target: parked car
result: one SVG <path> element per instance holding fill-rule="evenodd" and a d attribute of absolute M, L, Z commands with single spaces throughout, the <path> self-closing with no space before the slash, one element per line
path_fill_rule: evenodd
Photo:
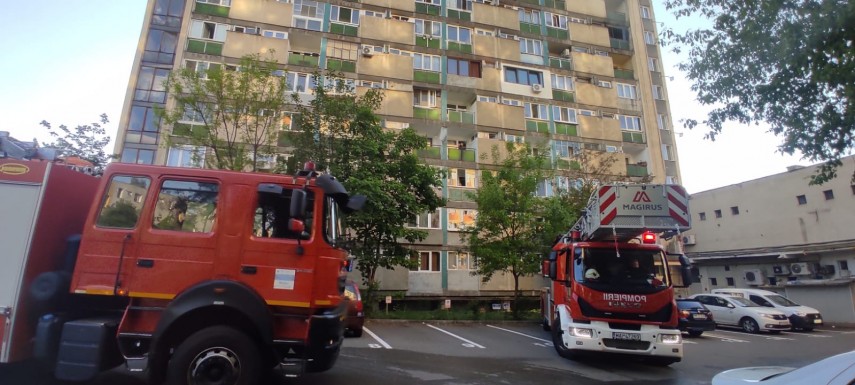
<path fill-rule="evenodd" d="M 793 329 L 802 329 L 806 331 L 811 331 L 817 326 L 821 325 L 823 322 L 820 312 L 816 309 L 800 305 L 777 293 L 771 291 L 756 289 L 747 289 L 728 288 L 724 289 L 713 289 L 712 293 L 746 298 L 762 306 L 774 308 L 783 312 L 787 315 Z"/>
<path fill-rule="evenodd" d="M 715 330 L 715 324 L 714 317 L 710 311 L 701 303 L 694 299 L 681 298 L 676 300 L 678 308 L 680 312 L 678 326 L 680 330 L 688 332 L 689 336 L 694 337 L 701 336 L 704 331 L 711 331 Z"/>
<path fill-rule="evenodd" d="M 721 294 L 697 294 L 690 296 L 705 305 L 712 312 L 716 325 L 729 325 L 741 327 L 745 332 L 754 333 L 765 331 L 778 332 L 792 327 L 785 313 L 772 308 L 763 307 L 745 298 L 733 297 Z"/>
<path fill-rule="evenodd" d="M 740 385 L 749 384 L 772 385 L 795 384 L 828 385 L 850 385 L 855 378 L 855 350 L 849 352 L 836 355 L 797 369 L 786 367 L 752 367 L 728 370 L 720 373 L 713 377 L 711 385 Z"/>
<path fill-rule="evenodd" d="M 348 301 L 348 310 L 345 322 L 345 334 L 350 336 L 361 337 L 363 333 L 364 317 L 363 304 L 358 286 L 352 281 L 348 280 L 345 285 L 344 295 Z"/>

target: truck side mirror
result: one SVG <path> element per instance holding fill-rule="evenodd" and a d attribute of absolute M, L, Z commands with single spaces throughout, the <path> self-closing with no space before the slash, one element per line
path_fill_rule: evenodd
<path fill-rule="evenodd" d="M 679 259 L 681 267 L 680 269 L 682 280 L 682 285 L 679 287 L 689 287 L 692 283 L 694 281 L 694 277 L 692 271 L 692 267 L 690 262 L 688 258 L 684 255 L 680 255 Z"/>
<path fill-rule="evenodd" d="M 307 205 L 306 191 L 301 189 L 294 189 L 291 195 L 290 216 L 291 218 L 300 219 L 305 219 L 306 214 L 307 210 L 306 203 Z"/>
<path fill-rule="evenodd" d="M 548 270 L 548 274 L 550 279 L 555 280 L 557 276 L 557 265 L 555 260 L 550 260 L 549 263 Z"/>

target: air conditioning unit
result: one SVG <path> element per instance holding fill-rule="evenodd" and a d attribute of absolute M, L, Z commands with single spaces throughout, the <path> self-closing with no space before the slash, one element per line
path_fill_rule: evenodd
<path fill-rule="evenodd" d="M 789 267 L 785 265 L 774 265 L 773 267 L 773 271 L 775 275 L 789 275 L 790 273 Z"/>
<path fill-rule="evenodd" d="M 690 235 L 685 235 L 682 237 L 682 241 L 684 245 L 695 245 L 696 243 L 696 239 L 694 234 L 688 234 Z"/>
<path fill-rule="evenodd" d="M 363 45 L 361 48 L 361 52 L 363 56 L 368 57 L 370 57 L 374 55 L 374 50 L 372 46 L 367 45 Z"/>
<path fill-rule="evenodd" d="M 531 87 L 532 92 L 536 93 L 540 93 L 541 92 L 543 87 L 541 84 L 535 83 L 536 84 L 532 84 Z"/>
<path fill-rule="evenodd" d="M 745 271 L 745 275 L 744 275 L 746 283 L 753 286 L 760 285 L 764 284 L 766 280 L 765 274 L 762 270 L 758 269 L 750 269 Z"/>
<path fill-rule="evenodd" d="M 802 262 L 800 263 L 792 263 L 790 266 L 790 270 L 792 275 L 811 275 L 814 271 L 813 264 Z"/>
<path fill-rule="evenodd" d="M 569 48 L 565 48 L 562 52 L 560 57 L 569 58 L 571 57 L 571 53 Z"/>

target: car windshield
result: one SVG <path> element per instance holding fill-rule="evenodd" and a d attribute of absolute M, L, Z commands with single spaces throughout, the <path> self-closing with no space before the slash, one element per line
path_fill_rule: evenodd
<path fill-rule="evenodd" d="M 684 300 L 678 300 L 677 302 L 678 308 L 682 309 L 703 308 L 703 306 L 700 302 L 696 301 Z"/>
<path fill-rule="evenodd" d="M 771 295 L 767 296 L 768 299 L 769 300 L 777 305 L 781 306 L 790 307 L 800 306 L 800 305 L 790 300 L 785 297 L 778 295 Z"/>
<path fill-rule="evenodd" d="M 746 307 L 759 307 L 759 305 L 747 299 L 738 297 L 730 297 L 729 299 L 733 302 L 734 302 L 741 306 Z"/>

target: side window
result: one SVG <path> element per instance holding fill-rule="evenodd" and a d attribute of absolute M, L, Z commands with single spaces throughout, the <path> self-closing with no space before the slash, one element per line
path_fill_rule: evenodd
<path fill-rule="evenodd" d="M 717 306 L 726 307 L 728 306 L 728 301 L 725 300 L 720 298 L 716 298 L 716 304 Z"/>
<path fill-rule="evenodd" d="M 258 192 L 258 204 L 255 211 L 253 226 L 253 236 L 261 238 L 275 238 L 296 239 L 300 238 L 300 234 L 289 230 L 288 225 L 290 217 L 291 193 L 292 189 L 284 189 L 281 194 L 262 192 Z M 312 191 L 307 191 L 307 212 L 305 220 L 305 232 L 311 235 L 313 226 L 314 212 L 314 195 Z"/>
<path fill-rule="evenodd" d="M 762 297 L 755 295 L 750 295 L 749 298 L 751 301 L 756 303 L 762 306 L 770 307 L 774 306 L 768 301 Z"/>
<path fill-rule="evenodd" d="M 218 190 L 218 184 L 214 183 L 187 181 L 165 180 L 159 193 L 153 219 L 152 227 L 156 229 L 187 232 L 201 232 L 205 233 L 212 232 L 216 219 L 216 210 Z"/>
<path fill-rule="evenodd" d="M 136 227 L 145 199 L 150 182 L 150 178 L 127 176 L 113 176 L 102 204 L 96 223 L 100 227 L 131 229 Z"/>

